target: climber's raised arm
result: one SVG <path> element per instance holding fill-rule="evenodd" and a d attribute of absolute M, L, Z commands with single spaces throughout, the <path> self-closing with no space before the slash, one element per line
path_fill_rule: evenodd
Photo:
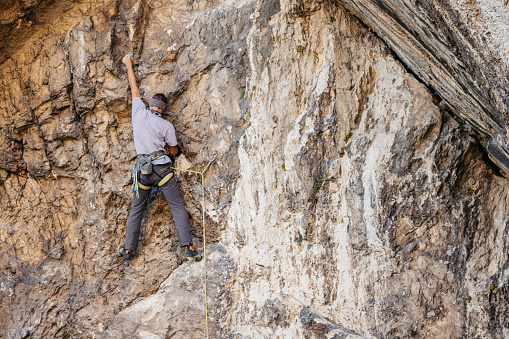
<path fill-rule="evenodd" d="M 130 56 L 126 55 L 122 60 L 122 62 L 126 65 L 127 69 L 129 82 L 132 94 L 132 98 L 133 102 L 136 97 L 141 97 L 139 89 L 136 83 L 136 80 L 133 68 L 132 60 Z"/>

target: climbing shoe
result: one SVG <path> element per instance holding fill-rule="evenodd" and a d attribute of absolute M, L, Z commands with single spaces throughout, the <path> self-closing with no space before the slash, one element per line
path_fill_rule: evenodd
<path fill-rule="evenodd" d="M 194 258 L 195 262 L 196 260 L 197 262 L 202 260 L 202 256 L 195 250 L 190 249 L 189 246 L 186 246 L 185 249 L 185 253 L 186 257 L 190 257 Z"/>
<path fill-rule="evenodd" d="M 135 252 L 133 251 L 130 252 L 132 253 L 127 253 L 124 245 L 121 245 L 118 250 L 118 252 L 119 256 L 123 256 L 125 258 L 123 259 L 129 260 L 131 259 Z"/>

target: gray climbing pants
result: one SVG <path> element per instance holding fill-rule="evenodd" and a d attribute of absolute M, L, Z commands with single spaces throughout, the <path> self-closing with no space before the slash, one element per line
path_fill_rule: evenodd
<path fill-rule="evenodd" d="M 185 208 L 175 176 L 174 176 L 163 185 L 159 186 L 159 190 L 163 193 L 171 209 L 177 231 L 179 243 L 181 247 L 193 244 L 190 232 L 189 221 L 187 212 Z M 133 193 L 132 207 L 128 221 L 125 240 L 125 249 L 127 249 L 135 251 L 137 247 L 143 213 L 146 207 L 149 198 L 150 190 L 138 189 L 139 197 L 137 198 L 135 193 Z M 140 174 L 139 182 L 147 186 L 156 186 L 159 181 L 171 172 L 170 163 L 153 166 L 153 172 L 149 175 Z"/>

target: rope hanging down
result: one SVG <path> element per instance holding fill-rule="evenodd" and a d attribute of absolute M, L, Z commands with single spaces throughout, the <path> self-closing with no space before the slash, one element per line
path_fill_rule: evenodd
<path fill-rule="evenodd" d="M 215 152 L 213 156 L 209 162 L 204 169 L 200 172 L 191 170 L 187 170 L 174 167 L 172 169 L 180 171 L 198 174 L 201 176 L 202 192 L 202 213 L 203 235 L 203 251 L 204 273 L 204 282 L 205 304 L 205 314 L 206 334 L 206 338 L 209 339 L 208 326 L 208 309 L 207 286 L 207 282 L 206 259 L 206 245 L 205 222 L 205 216 L 204 193 L 204 183 L 203 176 L 205 172 L 208 168 L 210 164 L 216 160 L 217 156 L 217 152 Z"/>

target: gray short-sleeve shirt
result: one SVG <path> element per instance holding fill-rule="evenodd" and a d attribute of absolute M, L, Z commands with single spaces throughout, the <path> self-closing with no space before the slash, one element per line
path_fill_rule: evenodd
<path fill-rule="evenodd" d="M 132 106 L 132 118 L 134 142 L 137 154 L 149 154 L 164 149 L 165 144 L 172 146 L 177 146 L 177 141 L 174 126 L 169 122 L 155 115 L 148 110 L 140 97 L 136 97 L 133 101 Z M 152 161 L 153 164 L 164 164 L 170 162 L 170 158 L 166 155 L 156 160 Z"/>

